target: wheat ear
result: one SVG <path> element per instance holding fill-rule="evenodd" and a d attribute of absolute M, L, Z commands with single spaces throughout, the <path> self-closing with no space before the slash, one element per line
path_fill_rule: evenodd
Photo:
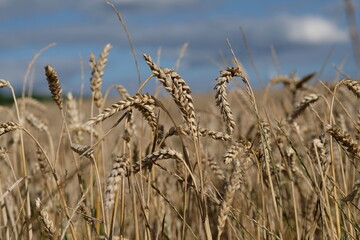
<path fill-rule="evenodd" d="M 116 113 L 117 112 L 128 109 L 129 107 L 133 106 L 138 109 L 142 112 L 144 116 L 148 121 L 156 119 L 155 114 L 153 111 L 153 107 L 155 103 L 154 99 L 151 95 L 147 94 L 137 94 L 134 96 L 126 99 L 113 104 L 108 108 L 104 109 L 102 113 L 97 116 L 90 119 L 86 122 L 86 125 L 91 125 L 96 124 L 110 117 Z M 154 122 L 150 122 L 149 124 L 153 127 L 154 126 Z M 146 113 L 145 115 L 145 111 L 147 111 Z"/>
<path fill-rule="evenodd" d="M 3 88 L 8 86 L 8 82 L 6 80 L 2 79 L 0 79 L 0 88 Z"/>
<path fill-rule="evenodd" d="M 53 223 L 53 222 L 49 217 L 48 213 L 43 207 L 40 199 L 36 197 L 35 202 L 36 206 L 39 211 L 39 218 L 43 225 L 46 233 L 49 239 L 56 239 L 57 232 L 56 228 Z"/>
<path fill-rule="evenodd" d="M 217 227 L 218 232 L 217 239 L 220 240 L 227 218 L 227 216 L 230 211 L 231 206 L 235 195 L 236 190 L 240 187 L 241 182 L 244 175 L 244 170 L 250 162 L 248 157 L 247 156 L 242 164 L 239 160 L 232 161 L 234 162 L 234 169 L 230 177 L 230 179 L 226 189 L 225 197 L 223 201 L 222 202 L 218 218 L 218 222 Z"/>
<path fill-rule="evenodd" d="M 229 133 L 230 134 L 234 133 L 235 123 L 233 116 L 227 96 L 227 83 L 229 83 L 232 78 L 236 76 L 242 76 L 238 68 L 228 68 L 225 70 L 220 71 L 220 76 L 214 80 L 218 82 L 215 87 L 216 95 L 215 94 L 216 104 L 220 110 L 220 112 L 226 124 L 228 134 Z"/>
<path fill-rule="evenodd" d="M 74 124 L 79 124 L 80 122 L 79 110 L 77 104 L 77 103 L 73 96 L 71 92 L 68 92 L 67 94 L 66 103 L 67 109 L 66 107 L 67 116 L 69 123 L 70 126 Z"/>
<path fill-rule="evenodd" d="M 289 116 L 287 120 L 290 123 L 292 123 L 298 116 L 302 114 L 307 107 L 312 103 L 316 102 L 319 98 L 319 96 L 315 94 L 312 94 L 305 96 L 303 100 L 299 103 L 296 106 L 294 110 Z"/>
<path fill-rule="evenodd" d="M 205 128 L 199 127 L 198 130 L 199 136 L 204 137 L 209 137 L 215 140 L 230 141 L 232 140 L 232 136 L 224 133 L 215 131 Z M 189 129 L 183 126 L 178 126 L 178 128 L 172 127 L 169 130 L 167 137 L 174 135 L 179 135 L 178 131 L 180 130 L 180 134 L 183 135 L 191 135 L 191 133 Z"/>
<path fill-rule="evenodd" d="M 35 116 L 31 113 L 27 112 L 26 115 L 26 119 L 30 124 L 33 127 L 40 131 L 48 131 L 48 127 L 46 123 L 45 123 L 41 120 Z"/>
<path fill-rule="evenodd" d="M 53 99 L 60 109 L 61 111 L 63 108 L 62 89 L 60 85 L 59 79 L 57 74 L 55 70 L 52 66 L 48 65 L 46 66 L 45 67 L 45 75 L 46 75 L 50 91 L 51 91 L 52 97 Z"/>
<path fill-rule="evenodd" d="M 152 166 L 155 162 L 159 160 L 168 159 L 172 158 L 176 160 L 181 160 L 183 163 L 184 161 L 181 154 L 178 152 L 172 149 L 166 148 L 164 148 L 160 150 L 152 153 L 148 155 L 143 159 L 142 158 L 141 163 L 139 162 L 134 163 L 132 167 L 133 169 L 133 173 L 136 173 L 140 171 L 140 164 L 142 168 L 144 168 Z"/>
<path fill-rule="evenodd" d="M 163 85 L 165 89 L 169 92 L 176 104 L 179 108 L 186 123 L 191 131 L 192 135 L 196 135 L 197 129 L 196 119 L 194 106 L 192 96 L 190 95 L 191 91 L 189 87 L 179 74 L 174 71 L 174 70 L 166 68 L 164 69 L 158 66 L 152 59 L 149 55 L 143 54 L 144 58 L 151 70 L 153 75 L 157 77 L 157 78 Z"/>
<path fill-rule="evenodd" d="M 19 129 L 20 127 L 19 125 L 13 122 L 7 122 L 5 123 L 1 123 L 0 126 L 0 136 L 9 132 Z"/>
<path fill-rule="evenodd" d="M 358 143 L 352 139 L 350 135 L 346 132 L 342 131 L 339 127 L 335 126 L 332 126 L 328 124 L 324 126 L 327 133 L 328 132 L 340 145 L 346 152 L 352 156 L 353 156 L 358 159 L 360 159 L 360 148 Z"/>
<path fill-rule="evenodd" d="M 360 83 L 359 81 L 351 80 L 343 80 L 339 83 L 344 85 L 345 85 L 345 86 L 359 98 L 360 98 Z"/>
<path fill-rule="evenodd" d="M 102 77 L 104 73 L 104 69 L 106 65 L 108 58 L 109 52 L 112 47 L 109 43 L 103 49 L 97 61 L 94 64 L 94 59 L 90 58 L 90 66 L 94 66 L 91 68 L 93 68 L 90 81 L 91 87 L 90 85 L 93 95 L 93 97 L 97 107 L 100 108 L 103 104 L 103 98 L 101 90 L 102 84 Z"/>
<path fill-rule="evenodd" d="M 129 168 L 129 164 L 127 156 L 123 155 L 124 156 L 117 156 L 114 161 L 112 169 L 109 176 L 107 180 L 107 186 L 105 194 L 105 208 L 109 208 L 108 209 L 112 207 L 115 201 L 115 195 L 118 188 L 118 184 L 120 183 L 121 179 L 127 175 L 128 175 Z"/>
<path fill-rule="evenodd" d="M 229 164 L 235 160 L 240 153 L 241 152 L 245 150 L 249 150 L 251 147 L 251 143 L 246 141 L 237 141 L 232 145 L 231 145 L 229 149 L 227 151 L 224 156 L 224 162 L 225 164 Z"/>

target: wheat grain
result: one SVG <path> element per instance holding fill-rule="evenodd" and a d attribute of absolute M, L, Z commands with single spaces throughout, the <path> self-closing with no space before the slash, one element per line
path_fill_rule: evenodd
<path fill-rule="evenodd" d="M 7 122 L 5 123 L 1 123 L 0 126 L 0 136 L 9 132 L 14 131 L 20 128 L 21 127 L 17 124 L 13 122 Z"/>
<path fill-rule="evenodd" d="M 345 85 L 345 86 L 359 98 L 360 98 L 360 83 L 359 81 L 351 80 L 343 80 L 339 83 L 344 85 Z"/>

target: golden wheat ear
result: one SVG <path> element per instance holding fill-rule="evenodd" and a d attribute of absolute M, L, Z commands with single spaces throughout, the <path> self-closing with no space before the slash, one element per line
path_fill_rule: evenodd
<path fill-rule="evenodd" d="M 45 75 L 46 75 L 50 91 L 51 91 L 52 97 L 55 102 L 58 106 L 61 111 L 63 108 L 62 89 L 60 85 L 59 79 L 57 74 L 55 70 L 52 66 L 48 65 L 46 66 L 45 67 Z"/>

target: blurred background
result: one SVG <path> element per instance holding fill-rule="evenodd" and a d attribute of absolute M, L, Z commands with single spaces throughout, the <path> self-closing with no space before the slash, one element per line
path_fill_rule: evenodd
<path fill-rule="evenodd" d="M 349 22 L 354 26 L 360 22 L 360 18 L 356 14 L 360 4 L 360 0 L 321 0 L 315 1 L 305 0 L 297 1 L 275 0 L 271 1 L 263 0 L 231 0 L 227 1 L 213 0 L 203 1 L 194 0 L 111 0 L 120 12 L 133 40 L 140 68 L 142 81 L 151 74 L 142 57 L 142 53 L 150 54 L 156 60 L 160 52 L 161 67 L 174 67 L 182 47 L 187 43 L 187 48 L 178 70 L 194 92 L 209 92 L 213 89 L 218 72 L 226 65 L 231 66 L 231 55 L 225 39 L 229 40 L 238 58 L 244 66 L 250 78 L 253 87 L 262 88 L 270 78 L 278 74 L 289 74 L 296 71 L 299 76 L 315 71 L 321 74 L 319 78 L 330 81 L 338 77 L 336 67 L 355 79 L 359 76 L 352 40 L 349 34 Z M 56 46 L 50 48 L 39 57 L 30 74 L 30 78 L 34 85 L 34 92 L 48 95 L 47 84 L 42 68 L 47 64 L 51 64 L 57 71 L 64 91 L 71 91 L 78 96 L 81 83 L 81 61 L 84 67 L 85 93 L 90 94 L 89 80 L 91 71 L 88 65 L 89 56 L 92 51 L 96 57 L 107 43 L 113 45 L 103 79 L 103 90 L 113 84 L 123 84 L 133 95 L 139 86 L 135 64 L 126 35 L 113 9 L 102 0 L 70 0 L 56 1 L 34 0 L 0 0 L 0 77 L 9 81 L 20 92 L 27 67 L 33 56 L 42 48 L 55 41 Z M 155 86 L 155 81 L 150 81 L 145 90 L 152 92 Z M 352 4 L 350 11 L 346 14 L 345 3 Z M 241 27 L 246 36 L 248 49 L 244 41 Z M 356 31 L 353 37 L 356 42 Z M 277 60 L 273 61 L 276 54 Z"/>

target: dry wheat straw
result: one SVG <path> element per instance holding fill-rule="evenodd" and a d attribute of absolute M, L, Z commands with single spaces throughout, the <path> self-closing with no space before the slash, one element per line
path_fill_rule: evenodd
<path fill-rule="evenodd" d="M 109 209 L 110 208 L 112 207 L 115 201 L 115 195 L 118 188 L 118 184 L 119 184 L 122 178 L 128 175 L 129 167 L 128 157 L 123 155 L 124 156 L 117 156 L 114 161 L 111 172 L 107 180 L 107 186 L 105 194 L 105 207 Z"/>
<path fill-rule="evenodd" d="M 1 123 L 0 126 L 0 136 L 9 132 L 19 129 L 20 127 L 19 125 L 13 122 L 7 122 L 5 123 Z"/>
<path fill-rule="evenodd" d="M 90 58 L 90 66 L 93 68 L 90 81 L 91 86 L 90 86 L 93 93 L 93 97 L 97 107 L 100 108 L 103 104 L 103 99 L 101 90 L 102 84 L 102 77 L 104 73 L 104 69 L 106 65 L 108 59 L 109 52 L 112 47 L 109 43 L 103 49 L 97 61 L 93 62 L 94 61 L 96 61 L 94 59 Z"/>
<path fill-rule="evenodd" d="M 237 77 L 241 76 L 240 72 L 238 68 L 228 68 L 225 70 L 220 71 L 220 76 L 214 80 L 218 82 L 214 88 L 216 92 L 215 98 L 216 100 L 216 104 L 219 108 L 224 120 L 225 121 L 228 133 L 230 134 L 234 133 L 235 123 L 231 109 L 227 98 L 227 85 L 233 77 Z"/>
<path fill-rule="evenodd" d="M 292 123 L 298 116 L 302 114 L 307 107 L 312 103 L 316 102 L 319 98 L 320 97 L 316 94 L 310 94 L 306 96 L 305 96 L 303 100 L 299 103 L 298 103 L 293 111 L 289 116 L 287 120 L 288 122 Z"/>
<path fill-rule="evenodd" d="M 153 107 L 155 103 L 154 99 L 151 95 L 147 94 L 137 94 L 134 96 L 126 99 L 113 104 L 108 108 L 104 109 L 102 113 L 97 116 L 90 119 L 86 122 L 87 125 L 91 125 L 96 124 L 110 117 L 116 113 L 117 112 L 128 109 L 128 108 L 133 106 L 139 110 L 149 122 L 149 123 L 152 127 L 155 123 L 150 121 L 156 119 Z"/>
<path fill-rule="evenodd" d="M 45 75 L 46 75 L 50 91 L 51 91 L 52 97 L 53 99 L 60 109 L 61 111 L 63 108 L 62 89 L 60 85 L 59 79 L 57 74 L 54 68 L 49 65 L 48 65 L 46 66 L 45 67 Z"/>
<path fill-rule="evenodd" d="M 54 226 L 53 222 L 50 218 L 47 211 L 43 208 L 41 201 L 39 198 L 36 198 L 35 201 L 36 206 L 39 211 L 39 218 L 43 225 L 48 238 L 49 239 L 56 239 L 57 233 L 56 227 Z"/>
<path fill-rule="evenodd" d="M 164 69 L 158 66 L 152 59 L 149 55 L 143 54 L 144 58 L 151 70 L 153 75 L 156 76 L 158 80 L 162 83 L 165 89 L 169 92 L 176 104 L 179 108 L 185 121 L 190 129 L 192 133 L 192 135 L 196 135 L 197 129 L 196 119 L 195 115 L 195 111 L 192 97 L 190 94 L 191 92 L 189 87 L 179 74 L 174 71 L 174 70 L 166 68 Z"/>

